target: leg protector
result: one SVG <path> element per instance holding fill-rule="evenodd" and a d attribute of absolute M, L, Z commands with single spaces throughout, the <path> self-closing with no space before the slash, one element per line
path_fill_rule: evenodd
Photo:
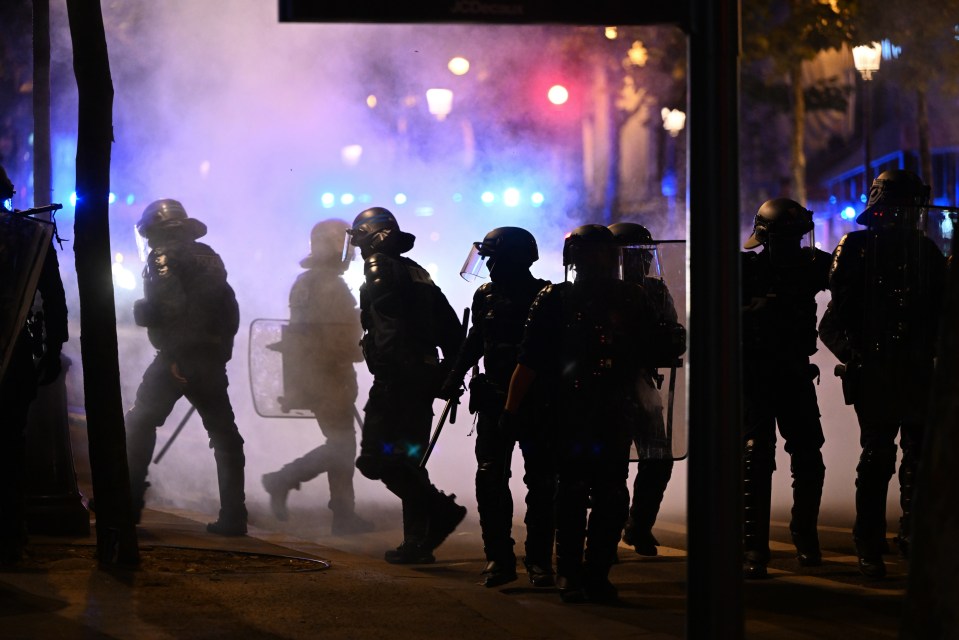
<path fill-rule="evenodd" d="M 894 444 L 880 446 L 869 446 L 863 450 L 857 468 L 856 491 L 856 518 L 853 530 L 853 534 L 858 546 L 870 551 L 874 548 L 881 548 L 885 540 L 886 522 L 886 505 L 888 484 L 895 470 L 896 449 Z"/>
<path fill-rule="evenodd" d="M 513 503 L 503 465 L 490 461 L 478 463 L 476 475 L 476 495 L 485 553 L 488 561 L 497 561 L 507 564 L 516 564 L 513 550 L 514 542 L 511 536 L 512 512 Z"/>
<path fill-rule="evenodd" d="M 244 535 L 247 530 L 247 510 L 245 506 L 245 457 L 241 449 L 240 451 L 229 451 L 215 450 L 214 455 L 216 462 L 221 507 L 217 521 L 207 525 L 208 531 L 222 535 Z"/>
<path fill-rule="evenodd" d="M 774 446 L 766 441 L 750 439 L 745 442 L 744 455 L 744 529 L 743 533 L 744 549 L 747 562 L 762 566 L 761 573 L 765 573 L 765 566 L 768 562 L 770 554 L 768 541 L 769 537 L 770 503 L 771 497 L 771 477 L 775 467 Z"/>
<path fill-rule="evenodd" d="M 793 503 L 790 526 L 790 531 L 797 550 L 797 556 L 802 566 L 817 566 L 822 563 L 817 528 L 825 470 L 820 449 L 816 449 L 808 452 L 794 452 L 791 457 L 791 465 L 793 496 Z"/>

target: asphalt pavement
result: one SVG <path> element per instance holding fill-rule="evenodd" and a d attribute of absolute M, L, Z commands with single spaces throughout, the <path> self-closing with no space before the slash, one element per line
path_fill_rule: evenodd
<path fill-rule="evenodd" d="M 263 506 L 253 506 L 249 536 L 230 539 L 206 533 L 204 526 L 209 516 L 189 511 L 148 509 L 138 530 L 142 566 L 135 570 L 99 568 L 94 556 L 94 538 L 33 537 L 23 566 L 0 572 L 0 638 L 418 638 L 605 638 L 683 638 L 685 626 L 685 527 L 681 520 L 663 516 L 654 531 L 662 544 L 658 558 L 642 557 L 623 545 L 610 578 L 620 589 L 619 605 L 563 604 L 554 588 L 534 588 L 521 570 L 517 581 L 491 590 L 480 585 L 483 562 L 478 523 L 470 516 L 438 551 L 435 565 L 395 566 L 382 561 L 382 552 L 399 542 L 399 510 L 379 505 L 374 513 L 377 531 L 350 537 L 331 537 L 325 516 L 293 511 L 290 522 L 276 522 Z M 896 638 L 905 586 L 906 563 L 888 555 L 889 577 L 869 582 L 858 574 L 848 528 L 821 526 L 825 563 L 817 569 L 799 569 L 783 522 L 773 523 L 771 579 L 745 583 L 746 638 Z M 521 550 L 522 523 L 517 521 L 515 530 Z"/>

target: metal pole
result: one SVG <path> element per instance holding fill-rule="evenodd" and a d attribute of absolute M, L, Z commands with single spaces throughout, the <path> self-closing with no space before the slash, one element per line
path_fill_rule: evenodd
<path fill-rule="evenodd" d="M 691 3 L 689 74 L 689 162 L 690 284 L 693 303 L 689 317 L 689 374 L 688 555 L 687 637 L 735 639 L 743 637 L 741 446 L 740 252 L 738 97 L 739 87 L 739 0 L 705 0 Z"/>

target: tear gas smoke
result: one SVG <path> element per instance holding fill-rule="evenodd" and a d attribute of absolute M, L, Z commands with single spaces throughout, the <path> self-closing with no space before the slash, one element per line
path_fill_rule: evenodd
<path fill-rule="evenodd" d="M 253 411 L 247 367 L 247 329 L 255 318 L 288 318 L 288 292 L 309 249 L 310 228 L 319 220 L 334 217 L 350 220 L 369 205 L 389 207 L 418 242 L 409 255 L 429 270 L 456 310 L 469 306 L 476 284 L 460 280 L 457 272 L 472 243 L 496 226 L 523 226 L 534 233 L 541 249 L 533 274 L 556 282 L 563 279 L 561 252 L 564 232 L 583 222 L 580 189 L 568 160 L 583 149 L 584 130 L 557 130 L 546 145 L 523 129 L 540 125 L 529 119 L 497 120 L 524 98 L 544 60 L 539 56 L 541 27 L 329 25 L 278 24 L 273 0 L 210 2 L 103 2 L 115 96 L 115 137 L 111 183 L 118 200 L 111 210 L 112 251 L 123 253 L 136 272 L 132 227 L 145 204 L 160 197 L 176 198 L 210 229 L 205 241 L 222 255 L 241 307 L 241 329 L 228 370 L 238 426 L 246 441 L 248 502 L 265 502 L 259 476 L 305 453 L 324 441 L 313 420 L 262 419 Z M 151 466 L 148 502 L 214 511 L 217 504 L 214 460 L 198 417 L 194 417 L 161 464 Z M 53 11 L 54 136 L 55 200 L 68 201 L 74 174 L 76 100 L 65 8 L 54 4 Z M 824 373 L 819 390 L 827 436 L 826 499 L 850 508 L 857 451 L 853 412 L 842 403 L 823 350 L 816 356 Z M 455 424 L 447 425 L 430 462 L 431 479 L 441 488 L 468 501 L 474 494 L 474 459 L 470 417 L 463 407 Z M 142 328 L 133 326 L 129 307 L 143 293 L 139 283 L 134 291 L 116 290 L 124 407 L 128 408 L 153 351 Z M 329 488 L 323 476 L 290 495 L 290 508 L 325 510 Z M 358 513 L 368 513 L 372 501 L 399 507 L 394 495 L 356 473 Z M 685 510 L 685 463 L 678 464 L 667 493 L 664 515 L 682 517 Z M 436 86 L 454 90 L 452 113 L 440 121 L 429 114 L 424 92 Z M 788 501 L 788 462 L 780 457 L 774 496 Z M 518 514 L 523 508 L 522 465 L 517 452 L 512 481 Z M 157 435 L 161 447 L 187 408 L 183 401 Z M 668 283 L 681 306 L 686 297 L 683 258 L 678 278 Z M 454 77 L 446 66 L 457 55 L 469 60 L 469 73 Z M 362 262 L 354 261 L 345 277 L 356 293 L 362 278 Z M 624 161 L 643 169 L 643 146 L 624 150 Z M 361 411 L 371 379 L 363 364 L 358 365 Z M 677 390 L 677 429 L 685 424 L 684 382 Z M 76 289 L 71 259 L 61 257 L 68 293 Z M 508 186 L 519 190 L 519 206 L 506 206 L 500 198 Z M 78 354 L 78 306 L 71 300 L 74 354 Z M 654 235 L 685 237 L 685 224 L 671 230 L 653 227 Z M 68 229 L 73 220 L 62 214 L 61 229 Z"/>

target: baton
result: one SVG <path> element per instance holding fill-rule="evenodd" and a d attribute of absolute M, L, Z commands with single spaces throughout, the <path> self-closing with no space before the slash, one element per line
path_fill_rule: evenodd
<path fill-rule="evenodd" d="M 354 403 L 353 407 L 353 415 L 355 419 L 361 430 L 363 429 L 364 423 L 362 418 Z"/>
<path fill-rule="evenodd" d="M 159 463 L 187 422 L 196 410 L 195 406 L 191 405 L 189 410 L 183 418 L 174 432 L 157 455 L 153 461 L 154 464 Z"/>
<path fill-rule="evenodd" d="M 439 436 L 455 402 L 454 398 L 447 401 L 447 402 L 441 414 L 440 419 L 421 460 L 419 466 L 421 468 L 425 468 L 427 462 L 434 448 Z"/>

